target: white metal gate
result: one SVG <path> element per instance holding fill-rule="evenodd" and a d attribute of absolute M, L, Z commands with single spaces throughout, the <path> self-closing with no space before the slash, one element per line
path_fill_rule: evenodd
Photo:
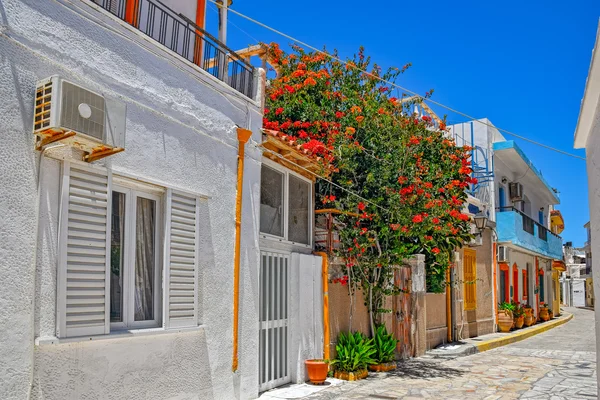
<path fill-rule="evenodd" d="M 260 321 L 259 354 L 259 390 L 263 391 L 290 382 L 289 351 L 289 331 L 288 326 L 289 316 L 289 254 L 261 251 L 260 280 Z"/>

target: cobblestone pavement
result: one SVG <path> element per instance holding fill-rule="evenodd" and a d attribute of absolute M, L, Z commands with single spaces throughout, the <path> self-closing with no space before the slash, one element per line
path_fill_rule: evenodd
<path fill-rule="evenodd" d="M 574 318 L 566 324 L 520 342 L 485 352 L 451 360 L 419 358 L 400 363 L 396 372 L 385 374 L 371 374 L 369 378 L 358 382 L 350 382 L 328 388 L 308 398 L 313 399 L 475 399 L 597 399 L 594 312 L 582 309 L 564 308 L 568 312 L 574 314 Z"/>

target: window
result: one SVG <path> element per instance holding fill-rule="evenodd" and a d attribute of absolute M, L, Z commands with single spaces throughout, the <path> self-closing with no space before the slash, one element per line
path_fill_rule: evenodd
<path fill-rule="evenodd" d="M 513 300 L 515 303 L 519 303 L 519 271 L 516 263 L 514 264 L 513 265 Z"/>
<path fill-rule="evenodd" d="M 283 237 L 284 233 L 283 218 L 282 219 L 283 211 L 284 187 L 285 175 L 271 168 L 263 166 L 261 172 L 261 193 L 260 216 L 260 231 L 271 235 Z"/>
<path fill-rule="evenodd" d="M 112 328 L 133 328 L 158 326 L 160 322 L 160 261 L 159 230 L 161 226 L 161 200 L 159 195 L 119 186 L 113 186 L 112 195 L 111 251 L 110 319 Z"/>
<path fill-rule="evenodd" d="M 286 169 L 263 164 L 261 172 L 260 230 L 264 234 L 277 237 L 291 242 L 310 246 L 312 238 L 312 220 L 313 216 L 312 201 L 312 182 L 293 173 Z"/>
<path fill-rule="evenodd" d="M 107 334 L 116 330 L 156 327 L 162 324 L 165 329 L 198 326 L 198 284 L 199 206 L 201 199 L 189 194 L 112 176 L 106 168 L 73 162 L 64 162 L 61 192 L 61 204 L 58 245 L 59 257 L 57 281 L 57 337 L 62 338 Z"/>
<path fill-rule="evenodd" d="M 500 291 L 499 295 L 500 301 L 509 302 L 510 300 L 510 294 L 509 271 L 509 266 L 505 263 L 500 263 Z"/>
<path fill-rule="evenodd" d="M 476 309 L 476 252 L 475 250 L 464 248 L 464 255 L 463 265 L 464 273 L 464 289 L 465 293 L 464 297 L 465 305 L 465 310 L 472 310 Z"/>

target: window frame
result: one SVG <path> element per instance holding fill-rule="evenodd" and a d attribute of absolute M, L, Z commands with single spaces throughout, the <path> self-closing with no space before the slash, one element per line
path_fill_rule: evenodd
<path fill-rule="evenodd" d="M 164 289 L 162 284 L 164 235 L 164 223 L 165 215 L 163 189 L 130 181 L 113 176 L 113 182 L 111 190 L 111 205 L 112 203 L 112 193 L 117 192 L 125 194 L 125 225 L 123 246 L 125 250 L 123 260 L 123 317 L 121 322 L 110 322 L 110 331 L 122 331 L 151 328 L 157 328 L 162 326 L 162 301 L 164 294 Z M 135 241 L 137 210 L 137 201 L 138 197 L 156 201 L 155 214 L 155 226 L 154 230 L 155 240 L 155 265 L 154 284 L 155 292 L 153 298 L 154 316 L 153 320 L 135 321 L 134 312 L 135 300 L 134 296 L 135 290 Z M 111 304 L 110 291 L 107 301 Z M 110 241 L 107 246 L 110 246 Z"/>
<path fill-rule="evenodd" d="M 273 161 L 263 158 L 261 168 L 266 167 L 270 168 L 278 172 L 283 174 L 283 212 L 282 216 L 283 224 L 283 236 L 278 236 L 260 231 L 260 223 L 259 226 L 259 233 L 260 237 L 266 239 L 274 241 L 282 242 L 296 246 L 307 248 L 313 248 L 314 234 L 313 228 L 314 226 L 314 182 L 311 180 Z M 292 176 L 308 183 L 309 187 L 309 192 L 308 194 L 309 202 L 308 206 L 309 210 L 308 215 L 308 244 L 291 241 L 289 239 L 289 177 Z"/>

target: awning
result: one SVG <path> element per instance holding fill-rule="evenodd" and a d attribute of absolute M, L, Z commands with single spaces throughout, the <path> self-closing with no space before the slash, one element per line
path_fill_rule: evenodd
<path fill-rule="evenodd" d="M 562 272 L 566 271 L 566 267 L 565 263 L 561 260 L 553 260 L 552 263 L 552 268 L 555 270 Z"/>
<path fill-rule="evenodd" d="M 551 231 L 556 234 L 561 234 L 564 229 L 564 220 L 562 215 L 560 211 L 558 210 L 552 210 L 550 219 L 551 225 Z"/>

